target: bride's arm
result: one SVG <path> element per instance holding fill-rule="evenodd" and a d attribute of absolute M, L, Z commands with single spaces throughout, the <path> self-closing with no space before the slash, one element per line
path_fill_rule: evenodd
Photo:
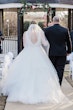
<path fill-rule="evenodd" d="M 23 47 L 25 47 L 25 36 L 26 32 L 24 32 L 23 35 Z"/>
<path fill-rule="evenodd" d="M 49 46 L 50 46 L 48 41 L 44 33 L 44 31 L 41 36 L 42 42 L 42 44 L 45 48 L 47 55 L 49 51 Z"/>

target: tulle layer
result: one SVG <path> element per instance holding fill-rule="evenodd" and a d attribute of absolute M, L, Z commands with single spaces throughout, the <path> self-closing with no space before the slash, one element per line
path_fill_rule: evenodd
<path fill-rule="evenodd" d="M 59 82 L 56 71 L 53 66 L 51 62 L 46 54 L 40 47 L 36 46 L 37 47 L 26 47 L 17 57 L 14 61 L 10 68 L 8 72 L 8 75 L 3 84 L 3 87 L 2 92 L 4 95 L 8 95 L 7 101 L 12 102 L 16 102 L 29 103 L 31 104 L 47 102 L 52 103 L 57 103 L 61 102 L 65 100 L 66 102 L 66 97 L 64 95 L 61 90 L 58 82 Z"/>

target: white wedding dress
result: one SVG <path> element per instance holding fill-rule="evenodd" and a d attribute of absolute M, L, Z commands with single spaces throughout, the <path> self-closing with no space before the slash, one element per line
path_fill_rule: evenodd
<path fill-rule="evenodd" d="M 49 47 L 47 40 L 46 41 L 44 33 L 39 26 L 35 24 L 31 24 L 28 30 L 24 35 L 24 47 L 25 47 L 15 59 L 13 63 L 11 65 L 8 71 L 8 75 L 2 86 L 3 86 L 2 92 L 3 94 L 8 96 L 7 101 L 10 102 L 20 102 L 28 104 L 45 103 L 59 103 L 67 100 L 65 96 L 62 92 L 60 87 L 59 82 L 57 75 L 57 73 L 55 69 L 47 55 L 43 48 L 41 47 L 42 43 L 46 48 L 47 46 L 47 53 L 48 51 L 48 45 Z"/>

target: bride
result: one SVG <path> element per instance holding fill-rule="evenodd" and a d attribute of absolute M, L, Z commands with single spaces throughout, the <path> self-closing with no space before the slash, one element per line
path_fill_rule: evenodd
<path fill-rule="evenodd" d="M 36 24 L 31 24 L 28 29 L 23 35 L 23 41 L 24 47 L 25 47 L 15 59 L 13 63 L 11 65 L 8 71 L 8 75 L 2 86 L 2 92 L 3 94 L 8 96 L 7 101 L 10 102 L 20 102 L 28 104 L 45 103 L 59 103 L 66 100 L 66 98 L 64 94 L 62 92 L 60 88 L 59 82 L 56 71 L 49 58 L 48 59 L 48 55 L 45 53 L 47 52 L 48 53 L 49 48 L 49 44 L 45 37 L 43 30 Z M 44 50 L 42 47 L 42 45 L 46 47 L 46 52 Z"/>

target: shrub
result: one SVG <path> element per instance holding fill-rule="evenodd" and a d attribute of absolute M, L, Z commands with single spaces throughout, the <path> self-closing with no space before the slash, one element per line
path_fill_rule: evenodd
<path fill-rule="evenodd" d="M 28 27 L 29 27 L 30 23 L 29 21 L 25 21 L 24 24 L 24 31 L 27 31 Z"/>
<path fill-rule="evenodd" d="M 43 22 L 39 22 L 38 24 L 43 30 L 44 24 L 43 26 Z"/>

